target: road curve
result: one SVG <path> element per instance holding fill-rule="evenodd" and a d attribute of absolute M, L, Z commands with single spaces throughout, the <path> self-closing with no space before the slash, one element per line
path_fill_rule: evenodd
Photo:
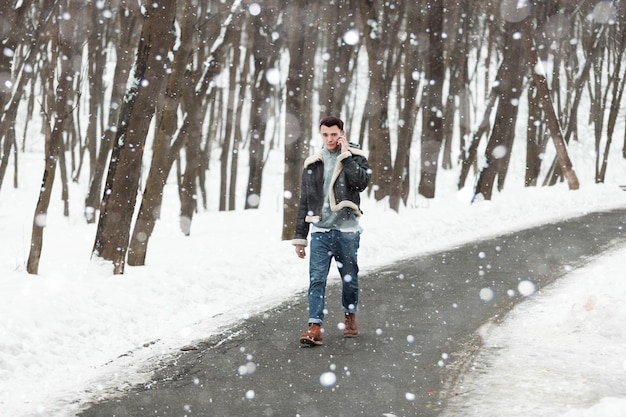
<path fill-rule="evenodd" d="M 83 417 L 124 416 L 312 416 L 352 417 L 357 416 L 437 416 L 445 406 L 446 398 L 456 394 L 449 388 L 480 344 L 476 331 L 485 322 L 502 318 L 517 303 L 525 299 L 518 290 L 520 282 L 529 281 L 537 290 L 613 246 L 626 243 L 626 209 L 591 214 L 468 244 L 442 252 L 405 260 L 360 276 L 361 293 L 358 320 L 360 335 L 355 339 L 343 339 L 337 325 L 341 320 L 339 287 L 336 282 L 328 287 L 324 346 L 312 348 L 300 348 L 297 337 L 306 324 L 306 296 L 300 294 L 276 308 L 237 324 L 224 333 L 199 343 L 191 350 L 185 350 L 155 372 L 151 383 L 142 385 L 120 395 L 88 406 L 79 415 Z M 416 241 L 429 236 L 415 236 Z"/>

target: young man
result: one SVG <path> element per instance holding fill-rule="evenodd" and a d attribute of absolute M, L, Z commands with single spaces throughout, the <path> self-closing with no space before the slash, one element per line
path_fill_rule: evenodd
<path fill-rule="evenodd" d="M 355 145 L 348 142 L 345 136 L 343 120 L 330 115 L 320 121 L 320 132 L 324 145 L 323 149 L 308 158 L 304 164 L 300 197 L 293 243 L 297 254 L 301 259 L 306 257 L 307 237 L 311 228 L 310 261 L 309 271 L 310 283 L 308 295 L 309 307 L 308 329 L 301 334 L 300 341 L 303 345 L 313 346 L 322 344 L 322 328 L 324 316 L 325 291 L 331 260 L 335 259 L 342 281 L 342 305 L 344 313 L 344 337 L 356 337 L 358 333 L 356 317 L 358 298 L 358 274 L 357 253 L 359 247 L 361 228 L 357 219 L 361 216 L 360 203 L 360 192 L 367 188 L 371 175 L 371 170 L 365 154 Z"/>

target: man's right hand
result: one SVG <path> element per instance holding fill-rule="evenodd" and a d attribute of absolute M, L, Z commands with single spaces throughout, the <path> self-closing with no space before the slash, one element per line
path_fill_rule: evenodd
<path fill-rule="evenodd" d="M 303 245 L 295 245 L 295 250 L 298 257 L 303 259 L 304 257 L 305 259 L 306 253 L 305 246 Z"/>

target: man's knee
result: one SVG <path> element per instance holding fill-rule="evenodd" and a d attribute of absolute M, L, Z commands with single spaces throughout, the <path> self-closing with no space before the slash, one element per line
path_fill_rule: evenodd
<path fill-rule="evenodd" d="M 327 280 L 327 278 L 326 277 L 314 276 L 310 276 L 310 283 L 313 285 L 325 285 Z"/>

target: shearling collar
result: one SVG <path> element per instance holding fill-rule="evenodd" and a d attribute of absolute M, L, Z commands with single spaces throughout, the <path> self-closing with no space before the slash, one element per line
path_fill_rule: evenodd
<path fill-rule="evenodd" d="M 365 157 L 365 153 L 360 149 L 356 147 L 350 146 L 349 151 L 344 152 L 339 155 L 337 160 L 340 161 L 348 157 L 353 155 L 357 155 Z M 304 161 L 304 166 L 305 168 L 311 165 L 316 162 L 323 162 L 323 149 L 310 156 Z"/>

